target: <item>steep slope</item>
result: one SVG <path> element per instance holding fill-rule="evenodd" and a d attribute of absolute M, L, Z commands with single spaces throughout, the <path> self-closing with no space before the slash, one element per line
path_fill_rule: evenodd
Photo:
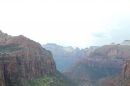
<path fill-rule="evenodd" d="M 116 77 L 110 79 L 104 80 L 101 82 L 101 86 L 130 86 L 130 60 L 127 60 L 129 61 L 125 61 L 127 62 L 125 63 L 121 74 L 120 74 Z"/>
<path fill-rule="evenodd" d="M 50 43 L 42 46 L 44 47 L 44 48 L 51 51 L 54 56 L 54 59 L 56 63 L 57 67 L 57 69 L 61 71 L 61 72 L 65 71 L 70 68 L 73 64 L 82 58 L 82 53 L 83 55 L 84 51 L 78 48 L 68 47 L 64 47 L 56 44 Z"/>
<path fill-rule="evenodd" d="M 2 32 L 0 33 L 2 37 L 0 37 L 0 86 L 52 86 L 51 84 L 55 83 L 57 86 L 62 86 L 59 84 L 63 84 L 63 86 L 71 86 L 69 82 L 60 74 L 57 71 L 54 60 L 53 60 L 51 52 L 44 49 L 42 47 L 40 44 L 21 35 L 19 36 L 10 36 Z M 55 76 L 58 74 L 60 76 Z M 59 80 L 60 82 L 60 83 L 58 82 Z M 4 37 L 2 36 L 5 35 Z M 54 79 L 54 83 L 53 81 Z"/>
<path fill-rule="evenodd" d="M 122 71 L 123 65 L 126 60 L 130 59 L 130 55 L 129 50 L 130 52 L 130 46 L 126 45 L 106 45 L 101 47 L 100 47 L 95 50 L 89 54 L 90 55 L 85 57 L 87 57 L 86 59 L 82 59 L 82 61 L 78 62 L 76 63 L 78 64 L 74 64 L 76 65 L 69 70 L 71 71 L 66 72 L 65 75 L 67 75 L 70 79 L 74 79 L 77 83 L 77 81 L 81 84 L 85 85 L 86 84 L 91 84 L 95 86 L 98 86 L 101 81 L 106 79 L 110 79 L 119 75 Z"/>
<path fill-rule="evenodd" d="M 122 68 L 121 66 L 123 65 L 119 63 L 109 62 L 105 63 L 107 62 L 101 62 L 103 63 L 99 62 L 98 62 L 87 60 L 89 61 L 81 61 L 78 63 L 72 68 L 67 72 L 65 72 L 66 77 L 67 76 L 72 80 L 73 80 L 79 84 L 80 86 L 88 84 L 92 84 L 90 86 L 92 85 L 97 86 L 98 82 L 99 81 L 104 78 L 117 76 L 121 72 Z"/>

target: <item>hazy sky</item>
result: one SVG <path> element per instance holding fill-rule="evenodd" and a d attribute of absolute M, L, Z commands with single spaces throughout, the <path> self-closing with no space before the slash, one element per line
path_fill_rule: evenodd
<path fill-rule="evenodd" d="M 7 33 L 11 35 L 18 35 L 22 34 L 42 44 L 49 43 L 56 43 L 62 45 L 67 46 L 71 45 L 75 47 L 85 47 L 95 45 L 101 45 L 108 44 L 112 42 L 120 42 L 127 39 L 128 41 L 130 38 L 130 0 L 0 0 L 0 28 L 2 31 Z"/>

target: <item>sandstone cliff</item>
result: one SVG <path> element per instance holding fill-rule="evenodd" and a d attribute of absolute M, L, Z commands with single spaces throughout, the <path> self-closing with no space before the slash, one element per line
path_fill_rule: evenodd
<path fill-rule="evenodd" d="M 50 52 L 42 48 L 42 46 L 38 43 L 27 38 L 21 35 L 19 36 L 10 36 L 4 33 L 0 32 L 0 86 L 26 86 L 26 82 L 27 80 L 31 80 L 36 77 L 45 76 L 43 75 L 48 74 L 56 72 L 56 68 L 55 63 Z"/>
<path fill-rule="evenodd" d="M 95 83 L 92 85 L 97 86 L 101 83 L 102 85 L 103 83 L 101 82 L 110 81 L 112 80 L 112 83 L 114 80 L 112 78 L 117 76 L 121 74 L 122 70 L 123 68 L 124 70 L 124 63 L 128 60 L 130 59 L 130 55 L 129 50 L 130 52 L 130 46 L 126 45 L 106 45 L 101 47 L 100 47 L 96 49 L 87 56 L 85 57 L 87 58 L 83 59 L 75 64 L 75 66 L 73 67 L 67 72 L 64 74 L 66 75 L 70 78 L 76 80 L 74 81 L 81 83 L 79 84 L 87 85 L 85 84 Z M 130 65 L 127 64 L 130 62 L 128 62 L 125 67 L 125 69 L 123 73 L 123 77 L 124 75 L 125 77 L 129 75 L 130 75 Z M 100 86 L 117 86 L 115 85 L 110 85 L 107 84 L 103 85 Z"/>
<path fill-rule="evenodd" d="M 129 50 L 130 52 L 130 46 L 126 45 L 107 45 L 100 47 L 93 52 L 91 53 L 89 57 L 91 58 L 100 59 L 107 59 L 109 60 L 118 59 L 122 60 L 125 59 L 123 60 L 130 59 L 130 55 Z"/>
<path fill-rule="evenodd" d="M 44 48 L 52 52 L 53 56 L 57 66 L 57 69 L 62 72 L 64 72 L 68 70 L 69 68 L 73 66 L 73 64 L 82 58 L 83 58 L 82 55 L 84 54 L 85 50 L 77 48 L 70 47 L 66 47 L 59 45 L 51 43 L 47 43 L 49 44 L 43 45 Z"/>

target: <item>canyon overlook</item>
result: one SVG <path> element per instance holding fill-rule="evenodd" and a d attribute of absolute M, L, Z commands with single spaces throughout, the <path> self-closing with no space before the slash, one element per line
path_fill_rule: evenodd
<path fill-rule="evenodd" d="M 58 77 L 62 78 L 61 79 L 61 80 L 58 78 L 56 80 L 54 76 L 57 72 L 58 72 L 56 68 L 55 61 L 54 63 L 53 57 L 50 51 L 46 50 L 38 43 L 23 36 L 24 35 L 17 36 L 13 36 L 7 35 L 7 34 L 0 31 L 0 86 L 36 86 L 44 86 L 45 82 L 44 78 L 39 79 L 39 77 L 43 77 L 47 76 L 48 77 L 47 78 L 53 75 L 54 79 L 51 78 L 49 78 L 56 82 L 53 82 L 48 81 L 47 83 L 49 82 L 49 85 L 45 85 L 46 86 L 51 86 L 50 84 L 56 83 L 57 82 L 54 80 L 60 81 L 62 82 L 64 78 L 62 75 L 58 74 Z M 56 84 L 56 86 L 61 86 L 57 84 Z M 69 85 L 65 85 L 63 86 L 67 86 Z M 38 79 L 35 80 L 35 78 L 36 78 Z M 50 75 L 48 76 L 46 75 Z M 33 81 L 34 80 L 34 83 Z M 41 84 L 42 83 L 44 84 Z"/>
<path fill-rule="evenodd" d="M 88 48 L 83 49 L 68 47 L 64 47 L 59 45 L 53 44 L 49 44 L 42 46 L 39 43 L 32 40 L 22 35 L 16 36 L 12 36 L 7 34 L 0 31 L 0 86 L 130 86 L 130 55 L 129 51 L 130 51 L 129 41 L 128 40 L 126 45 L 126 43 L 120 44 L 112 44 L 101 46 L 95 46 Z M 58 72 L 60 70 L 62 73 Z M 56 66 L 57 63 L 57 68 Z M 65 71 L 62 70 L 64 69 Z"/>

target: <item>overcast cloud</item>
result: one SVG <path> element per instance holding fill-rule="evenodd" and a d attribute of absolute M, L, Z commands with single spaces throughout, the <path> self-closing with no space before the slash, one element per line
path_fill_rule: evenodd
<path fill-rule="evenodd" d="M 17 35 L 22 34 L 42 44 L 49 43 L 57 43 L 61 45 L 67 46 L 71 45 L 75 47 L 86 47 L 94 45 L 101 45 L 108 44 L 112 42 L 114 42 L 118 43 L 122 41 L 127 39 L 128 41 L 130 38 L 130 9 L 129 11 L 130 5 L 130 1 L 128 0 L 0 0 L 0 28 L 2 31 L 12 35 Z"/>

